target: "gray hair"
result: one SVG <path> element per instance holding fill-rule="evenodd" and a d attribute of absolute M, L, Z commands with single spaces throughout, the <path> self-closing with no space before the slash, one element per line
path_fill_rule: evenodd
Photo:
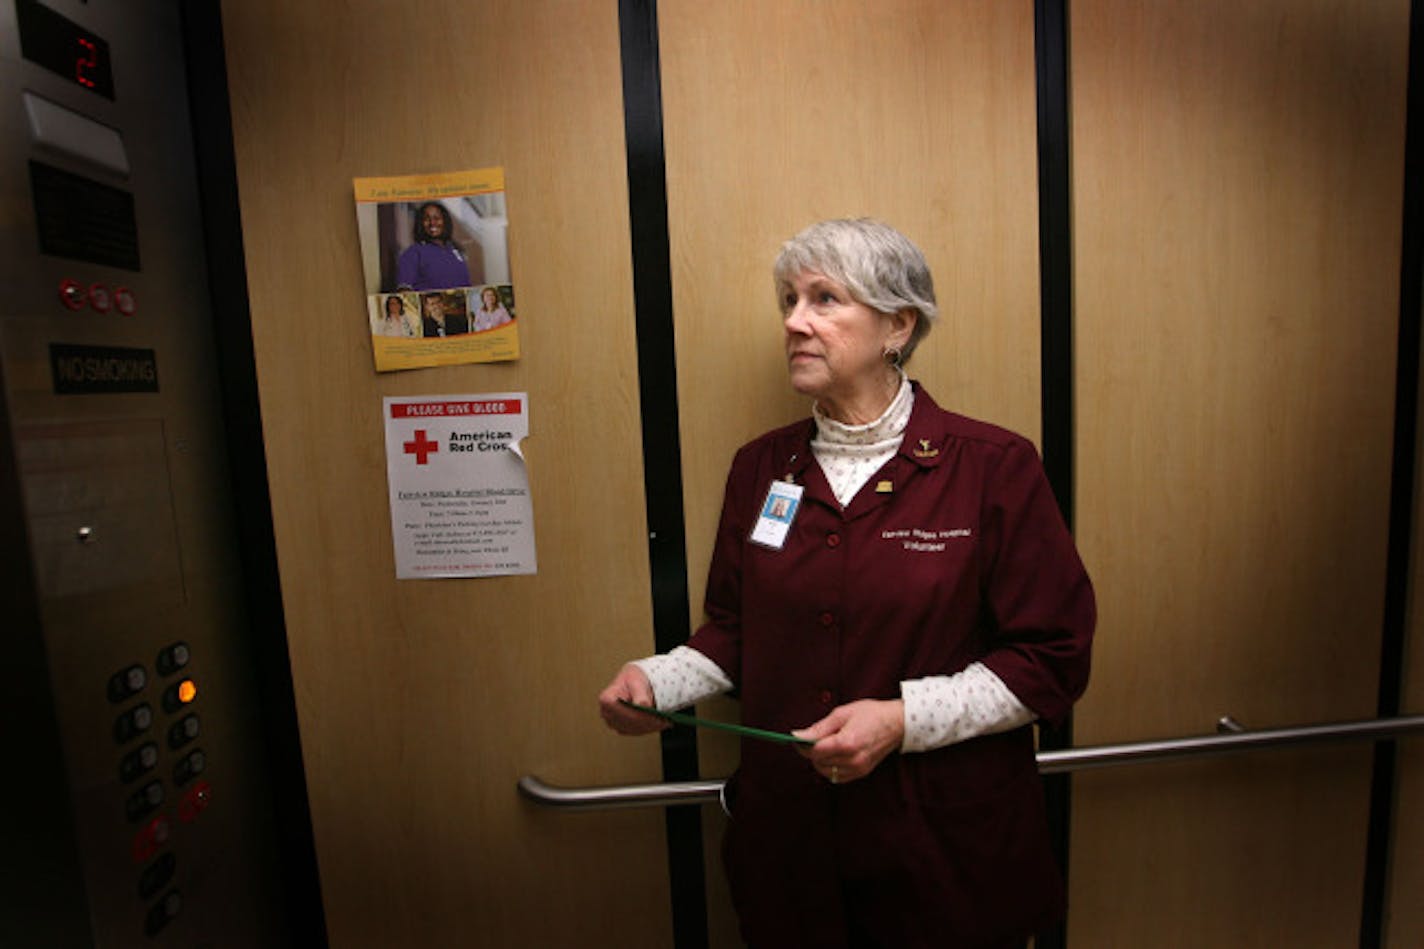
<path fill-rule="evenodd" d="M 902 351 L 901 362 L 906 362 L 921 339 L 928 333 L 938 314 L 931 273 L 922 252 L 905 236 L 887 224 L 871 218 L 826 220 L 810 225 L 784 244 L 772 270 L 779 304 L 784 309 L 787 289 L 798 274 L 815 271 L 844 285 L 856 301 L 887 315 L 907 308 L 919 314 L 913 331 Z"/>

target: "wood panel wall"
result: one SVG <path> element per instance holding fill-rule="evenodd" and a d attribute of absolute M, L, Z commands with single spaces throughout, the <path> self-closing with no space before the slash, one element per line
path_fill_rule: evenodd
<path fill-rule="evenodd" d="M 1093 686 L 1076 719 L 1080 744 L 1206 733 L 1226 713 L 1252 728 L 1373 717 L 1380 651 L 1398 302 L 1407 2 L 1153 2 L 1080 0 L 1071 11 L 1080 544 L 1099 587 L 1101 619 Z M 1075 781 L 1070 936 L 1076 945 L 1347 945 L 1358 938 L 1369 789 L 1370 749 L 1360 745 L 1085 774 Z"/>
<path fill-rule="evenodd" d="M 327 921 L 333 946 L 488 945 L 573 946 L 617 932 L 618 946 L 664 947 L 672 940 L 662 818 L 656 811 L 585 816 L 537 810 L 516 798 L 515 781 L 525 773 L 568 786 L 654 780 L 659 773 L 656 743 L 621 741 L 602 728 L 594 696 L 626 657 L 646 652 L 651 643 L 616 3 L 503 3 L 244 0 L 223 5 L 240 191 L 276 537 Z M 437 172 L 495 165 L 506 169 L 512 263 L 524 357 L 517 363 L 376 374 L 373 370 L 351 185 L 355 176 Z M 528 391 L 532 431 L 526 442 L 540 567 L 537 576 L 431 581 L 395 581 L 387 501 L 381 408 L 383 395 Z"/>

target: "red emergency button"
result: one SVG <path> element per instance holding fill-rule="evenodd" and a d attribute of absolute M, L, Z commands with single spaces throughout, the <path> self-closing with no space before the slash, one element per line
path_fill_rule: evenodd
<path fill-rule="evenodd" d="M 95 283 L 89 287 L 88 292 L 89 303 L 94 310 L 101 313 L 105 313 L 111 308 L 112 302 L 111 292 L 105 284 Z"/>
<path fill-rule="evenodd" d="M 199 780 L 180 800 L 178 806 L 178 819 L 185 823 L 192 823 L 211 802 L 211 786 L 207 781 Z"/>
<path fill-rule="evenodd" d="M 831 548 L 834 548 L 840 545 L 841 541 L 841 536 L 837 533 L 830 533 L 826 539 L 826 545 Z"/>
<path fill-rule="evenodd" d="M 833 625 L 835 621 L 835 615 L 828 611 L 820 614 L 819 619 L 820 624 L 824 627 L 829 627 Z"/>
<path fill-rule="evenodd" d="M 76 280 L 66 278 L 61 281 L 58 288 L 60 300 L 68 309 L 77 311 L 85 306 L 87 301 L 87 295 L 84 287 Z"/>
<path fill-rule="evenodd" d="M 833 695 L 830 690 L 822 690 L 818 697 L 821 704 L 828 706 L 832 703 Z"/>
<path fill-rule="evenodd" d="M 125 316 L 132 316 L 136 310 L 136 300 L 132 291 L 123 285 L 114 289 L 114 305 L 118 312 Z"/>
<path fill-rule="evenodd" d="M 167 842 L 169 835 L 169 823 L 165 817 L 160 816 L 155 818 L 141 828 L 134 837 L 132 845 L 132 855 L 135 863 L 144 863 L 158 851 Z"/>

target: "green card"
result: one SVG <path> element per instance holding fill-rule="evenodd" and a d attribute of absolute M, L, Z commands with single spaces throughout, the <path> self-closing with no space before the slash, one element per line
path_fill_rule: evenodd
<path fill-rule="evenodd" d="M 748 737 L 775 742 L 804 746 L 815 745 L 814 741 L 786 733 L 770 731 L 737 724 L 705 719 L 681 713 L 664 711 L 620 699 L 620 703 L 628 707 L 657 716 L 676 723 L 721 730 Z"/>

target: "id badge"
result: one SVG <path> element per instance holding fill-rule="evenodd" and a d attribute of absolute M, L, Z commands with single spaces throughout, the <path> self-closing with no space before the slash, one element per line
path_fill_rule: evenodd
<path fill-rule="evenodd" d="M 777 480 L 772 483 L 750 536 L 751 542 L 776 550 L 782 549 L 798 509 L 804 489 L 803 486 Z"/>

